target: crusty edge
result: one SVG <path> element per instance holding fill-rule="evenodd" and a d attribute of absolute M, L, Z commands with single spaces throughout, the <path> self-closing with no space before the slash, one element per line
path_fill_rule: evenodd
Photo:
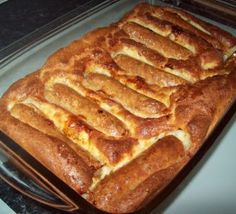
<path fill-rule="evenodd" d="M 11 116 L 9 111 L 7 111 L 6 106 L 4 100 L 0 100 L 0 130 L 9 136 L 17 143 L 21 146 L 34 157 L 41 162 L 44 166 L 50 170 L 62 180 L 79 193 L 86 192 L 90 185 L 91 185 L 92 177 L 90 169 L 78 155 L 66 144 L 60 140 L 44 134 L 37 130 Z"/>
<path fill-rule="evenodd" d="M 149 177 L 134 190 L 120 201 L 119 202 L 119 206 L 121 210 L 126 210 L 124 211 L 130 213 L 145 207 L 146 204 L 150 210 L 152 207 L 149 208 L 149 204 L 151 201 L 159 203 L 159 201 L 160 203 L 162 198 L 156 196 L 161 193 L 161 192 L 175 177 L 181 170 L 185 163 L 187 162 L 188 158 L 184 158 L 183 160 L 177 163 L 155 173 L 151 176 Z"/>
<path fill-rule="evenodd" d="M 90 200 L 100 209 L 113 213 L 128 213 L 135 210 L 145 203 L 147 198 L 151 199 L 154 192 L 160 190 L 170 181 L 180 168 L 176 164 L 184 160 L 185 156 L 185 152 L 182 143 L 176 138 L 172 136 L 166 136 L 158 141 L 152 146 L 138 157 L 124 167 L 107 177 L 99 183 L 90 195 Z M 156 180 L 155 185 L 150 181 Z M 171 170 L 176 165 L 175 171 Z"/>
<path fill-rule="evenodd" d="M 91 175 L 87 166 L 68 146 L 61 141 L 46 135 L 12 117 L 6 109 L 4 102 L 4 99 L 0 99 L 0 129 L 8 135 L 52 171 L 59 177 L 76 190 L 81 193 L 86 191 L 91 183 Z M 188 154 L 180 157 L 177 161 L 172 163 L 165 168 L 160 168 L 156 171 L 154 171 L 141 183 L 134 189 L 129 191 L 120 198 L 111 202 L 107 201 L 107 205 L 102 205 L 97 202 L 96 197 L 100 197 L 100 190 L 91 194 L 90 200 L 101 209 L 112 212 L 121 212 L 125 213 L 133 211 L 140 207 L 152 198 L 156 194 L 167 185 L 170 180 L 178 173 L 188 160 Z M 191 152 L 191 156 L 196 152 L 204 141 L 205 138 L 214 127 L 217 122 L 224 112 L 224 110 L 232 101 L 235 96 L 236 89 L 235 84 L 236 78 L 235 71 L 232 71 L 231 74 L 226 77 L 221 78 L 228 83 L 227 89 L 229 93 L 227 93 L 227 99 L 221 100 L 222 96 L 219 97 L 218 102 L 219 106 L 212 115 L 207 113 L 195 114 L 194 117 L 189 117 L 187 121 L 180 121 L 189 132 L 196 135 L 192 139 L 196 145 Z M 80 40 L 74 42 L 69 46 L 58 51 L 50 57 L 42 69 L 43 70 L 52 68 L 59 63 L 67 64 L 73 54 L 100 42 L 97 38 L 101 38 L 108 32 L 110 28 L 102 28 L 87 34 Z M 6 100 L 11 92 L 15 91 L 19 84 L 17 81 L 8 91 L 4 96 Z M 75 178 L 72 179 L 67 173 L 72 169 L 78 172 L 78 180 Z M 131 164 L 135 164 L 134 160 L 120 170 L 125 170 Z M 102 181 L 103 184 L 108 179 L 113 179 L 109 176 Z M 97 189 L 106 186 L 98 184 Z M 60 148 L 64 148 L 62 152 L 59 152 Z M 215 98 L 214 93 L 210 100 Z M 30 79 L 31 75 L 24 79 Z M 28 139 L 32 139 L 30 145 Z M 68 153 L 71 158 L 68 161 Z M 142 158 L 146 154 L 141 154 Z M 121 174 L 121 176 L 126 176 L 126 174 Z M 81 181 L 83 185 L 78 185 Z M 121 173 L 118 170 L 116 174 Z M 62 153 L 65 155 L 57 155 Z M 205 80 L 200 81 L 204 83 Z M 113 192 L 120 190 L 113 190 Z M 62 168 L 61 166 L 66 166 Z"/>
<path fill-rule="evenodd" d="M 235 100 L 236 92 L 236 71 L 235 69 L 236 65 L 235 61 L 235 57 L 232 58 L 231 66 L 227 68 L 231 73 L 227 75 L 217 76 L 206 79 L 198 82 L 190 86 L 186 85 L 187 86 L 182 87 L 174 94 L 173 94 L 171 99 L 174 99 L 173 104 L 175 107 L 175 120 L 178 125 L 185 130 L 190 133 L 191 139 L 193 143 L 192 147 L 190 148 L 189 155 L 192 156 L 196 153 L 209 134 L 211 133 L 216 125 L 223 116 L 226 111 L 229 107 Z"/>
<path fill-rule="evenodd" d="M 67 46 L 58 50 L 50 56 L 49 57 L 44 65 L 41 70 L 48 69 L 46 70 L 52 69 L 60 63 L 67 64 L 72 57 L 78 53 L 78 55 L 86 49 L 92 47 L 94 47 L 94 45 L 98 45 L 98 47 L 100 43 L 104 42 L 104 36 L 109 33 L 110 29 L 110 27 L 106 27 L 102 28 L 99 28 L 87 33 L 78 40 L 76 40 L 71 43 Z"/>
<path fill-rule="evenodd" d="M 199 149 L 209 134 L 214 128 L 232 102 L 235 100 L 236 92 L 236 84 L 235 86 L 236 76 L 235 65 L 232 61 L 232 67 L 228 69 L 232 72 L 228 75 L 224 76 L 218 76 L 201 81 L 191 86 L 186 86 L 185 90 L 189 93 L 193 92 L 193 101 L 202 102 L 201 97 L 205 93 L 205 102 L 201 103 L 202 107 L 206 107 L 201 110 L 198 108 L 190 108 L 193 104 L 188 102 L 187 105 L 182 107 L 189 108 L 190 112 L 182 112 L 175 118 L 177 123 L 184 129 L 188 131 L 191 135 L 193 145 L 191 149 L 181 158 L 174 163 L 171 164 L 166 168 L 153 171 L 153 175 L 148 176 L 146 180 L 142 182 L 133 190 L 127 190 L 126 194 L 121 197 L 118 196 L 124 187 L 124 185 L 113 186 L 114 189 L 107 190 L 107 181 L 111 182 L 115 181 L 116 177 L 114 174 L 105 178 L 96 188 L 91 197 L 92 202 L 101 209 L 114 213 L 129 213 L 134 211 L 141 207 L 142 207 L 164 188 L 178 173 L 185 165 L 188 161 Z M 128 170 L 130 165 L 135 165 L 135 170 L 139 170 L 139 166 L 136 160 L 142 157 L 149 152 L 147 151 L 139 157 L 131 162 L 115 173 L 115 175 L 120 174 L 119 176 L 129 177 Z M 100 199 L 101 196 L 107 203 L 103 203 Z M 210 90 L 210 94 L 206 94 L 208 89 Z M 184 99 L 180 104 L 186 103 Z M 187 119 L 182 122 L 181 118 Z M 197 90 L 200 93 L 194 94 Z M 136 176 L 135 171 L 132 176 Z"/>

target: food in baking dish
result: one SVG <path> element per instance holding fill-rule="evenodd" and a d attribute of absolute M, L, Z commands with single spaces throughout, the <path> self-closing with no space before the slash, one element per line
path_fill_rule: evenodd
<path fill-rule="evenodd" d="M 181 10 L 169 7 L 161 7 L 144 4 L 139 4 L 118 22 L 108 27 L 97 29 L 89 33 L 53 54 L 41 69 L 14 83 L 0 99 L 0 130 L 8 135 L 61 179 L 99 209 L 114 213 L 123 213 L 135 211 L 149 201 L 169 183 L 198 150 L 217 122 L 234 99 L 236 92 L 236 66 L 234 52 L 236 48 L 236 40 L 232 35 Z"/>

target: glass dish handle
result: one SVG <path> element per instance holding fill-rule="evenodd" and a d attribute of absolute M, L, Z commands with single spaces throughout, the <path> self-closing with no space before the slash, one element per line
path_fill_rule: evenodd
<path fill-rule="evenodd" d="M 0 146 L 0 178 L 10 185 L 12 187 L 20 192 L 25 195 L 39 202 L 52 207 L 62 210 L 69 211 L 73 211 L 78 209 L 78 207 L 74 207 L 70 204 L 69 204 L 64 200 L 58 194 L 52 190 L 50 190 L 50 187 L 44 188 L 48 184 L 41 185 L 35 180 L 37 176 L 29 169 L 27 169 L 27 166 L 16 160 L 4 149 L 1 141 Z"/>

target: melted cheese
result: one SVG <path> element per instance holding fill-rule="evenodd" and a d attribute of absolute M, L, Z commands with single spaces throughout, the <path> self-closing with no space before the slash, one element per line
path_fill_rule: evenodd
<path fill-rule="evenodd" d="M 99 176 L 95 177 L 94 176 L 93 182 L 90 188 L 90 190 L 94 189 L 99 182 L 100 181 L 106 176 L 124 166 L 144 152 L 146 150 L 156 143 L 162 138 L 170 135 L 174 136 L 181 141 L 185 150 L 189 149 L 191 145 L 191 142 L 190 135 L 186 132 L 182 130 L 174 130 L 172 131 L 164 132 L 157 136 L 153 137 L 149 139 L 141 140 L 139 140 L 139 142 L 133 149 L 131 154 L 129 155 L 124 155 L 123 159 L 117 164 L 112 168 L 106 166 L 102 167 L 99 171 Z"/>
<path fill-rule="evenodd" d="M 34 98 L 28 98 L 22 102 L 24 103 L 22 104 L 28 105 L 37 109 L 45 115 L 49 120 L 53 121 L 55 125 L 60 131 L 61 132 L 63 132 L 64 128 L 64 124 L 66 124 L 70 117 L 70 114 L 60 108 L 55 106 L 55 105 L 45 102 L 38 100 Z"/>
<path fill-rule="evenodd" d="M 202 27 L 202 26 L 195 22 L 191 20 L 187 20 L 185 21 L 189 21 L 190 24 L 199 30 L 209 35 L 211 35 L 211 33 Z"/>
<path fill-rule="evenodd" d="M 45 87 L 48 89 L 52 88 L 54 84 L 63 84 L 69 87 L 74 90 L 82 96 L 86 97 L 86 89 L 84 89 L 78 81 L 77 79 L 76 81 L 76 76 L 72 74 L 66 74 L 63 76 L 53 76 L 50 80 L 46 82 Z"/>
<path fill-rule="evenodd" d="M 158 27 L 154 24 L 148 23 L 146 23 L 140 19 L 130 19 L 129 21 L 136 23 L 146 28 L 147 28 L 160 35 L 166 37 L 169 35 L 170 31 L 163 31 L 157 28 Z"/>
<path fill-rule="evenodd" d="M 164 70 L 169 73 L 182 78 L 188 81 L 193 83 L 195 80 L 193 77 L 186 72 L 182 72 L 178 70 L 165 67 Z"/>
<path fill-rule="evenodd" d="M 129 21 L 133 21 L 133 22 L 138 24 L 154 32 L 159 35 L 164 36 L 162 37 L 167 37 L 172 41 L 185 48 L 189 50 L 195 54 L 196 52 L 196 50 L 194 46 L 186 42 L 181 42 L 177 40 L 176 39 L 175 35 L 170 31 L 172 30 L 161 31 L 163 30 L 158 29 L 158 27 L 156 25 L 152 24 L 148 24 L 143 22 L 142 20 L 138 19 L 132 19 Z"/>
<path fill-rule="evenodd" d="M 136 128 L 134 124 L 130 121 L 125 119 L 124 115 L 120 114 L 119 111 L 120 113 L 120 108 L 116 106 L 112 106 L 104 102 L 101 102 L 99 106 L 108 112 L 115 116 L 124 123 L 129 130 L 132 136 L 136 135 L 135 134 L 135 128 Z"/>
<path fill-rule="evenodd" d="M 174 34 L 171 33 L 169 36 L 169 39 L 173 41 L 174 42 L 175 42 L 185 48 L 191 51 L 192 53 L 196 54 L 197 51 L 195 47 L 193 46 L 195 45 L 192 45 L 187 42 L 182 42 L 177 40 Z"/>
<path fill-rule="evenodd" d="M 157 141 L 165 136 L 172 135 L 177 138 L 182 142 L 186 151 L 190 147 L 191 143 L 189 134 L 181 130 L 177 130 L 166 132 L 164 132 L 157 136 L 147 139 L 139 140 L 138 144 L 133 147 L 132 152 L 127 154 L 123 154 L 121 159 L 116 165 L 111 165 L 107 159 L 101 151 L 99 151 L 95 144 L 91 141 L 89 135 L 85 130 L 81 129 L 76 129 L 76 123 L 74 128 L 73 123 L 68 126 L 68 121 L 70 121 L 72 114 L 52 104 L 39 100 L 35 98 L 28 98 L 22 103 L 29 106 L 35 108 L 48 118 L 49 120 L 53 121 L 54 125 L 58 128 L 58 130 L 74 142 L 87 151 L 104 165 L 100 170 L 96 172 L 97 176 L 94 176 L 92 184 L 90 188 L 91 190 L 106 176 L 124 166 L 134 159 L 154 144 L 159 142 Z M 113 110 L 111 106 L 103 104 L 102 106 L 105 110 L 110 111 L 114 113 L 114 108 Z M 119 118 L 132 128 L 132 123 L 129 124 L 126 119 L 121 117 Z M 118 109 L 116 109 L 117 112 L 116 116 L 119 116 Z M 15 104 L 10 104 L 11 107 Z"/>
<path fill-rule="evenodd" d="M 211 33 L 205 29 L 200 25 L 194 21 L 193 21 L 189 19 L 183 15 L 179 13 L 178 14 L 181 18 L 187 22 L 195 28 L 209 35 L 211 35 Z"/>
<path fill-rule="evenodd" d="M 236 52 L 236 46 L 234 46 L 225 51 L 224 58 L 224 60 L 227 60 L 230 56 Z"/>
<path fill-rule="evenodd" d="M 86 68 L 86 71 L 84 72 L 93 73 L 97 73 L 105 75 L 111 77 L 111 72 L 107 69 L 104 68 L 100 65 L 95 63 L 91 63 L 89 67 L 88 65 Z"/>
<path fill-rule="evenodd" d="M 15 101 L 10 101 L 9 103 L 8 101 L 7 109 L 8 111 L 12 111 L 11 110 L 17 102 Z"/>
<path fill-rule="evenodd" d="M 187 150 L 190 148 L 191 144 L 191 140 L 190 135 L 186 132 L 182 130 L 174 130 L 176 131 L 172 131 L 168 133 L 168 135 L 172 135 L 179 139 L 182 143 L 186 151 Z"/>
<path fill-rule="evenodd" d="M 49 120 L 53 121 L 54 125 L 58 128 L 58 130 L 75 143 L 91 154 L 95 159 L 99 160 L 102 164 L 106 162 L 108 162 L 106 158 L 104 156 L 96 147 L 91 141 L 89 138 L 89 134 L 84 130 L 76 129 L 76 127 L 71 126 L 67 126 L 68 122 L 71 118 L 72 114 L 71 114 L 64 110 L 52 104 L 44 102 L 31 98 L 27 98 L 23 103 L 32 107 L 36 108 L 46 116 Z"/>
<path fill-rule="evenodd" d="M 112 58 L 114 58 L 118 55 L 125 55 L 140 61 L 150 65 L 153 66 L 154 66 L 153 63 L 148 60 L 143 56 L 138 53 L 138 50 L 134 49 L 136 48 L 125 47 L 125 46 L 121 48 L 123 49 L 118 50 L 120 51 L 114 52 L 112 54 Z"/>

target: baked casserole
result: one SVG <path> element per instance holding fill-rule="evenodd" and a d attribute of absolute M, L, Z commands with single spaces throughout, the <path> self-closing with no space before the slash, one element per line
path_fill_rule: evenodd
<path fill-rule="evenodd" d="M 236 40 L 234 36 L 177 8 L 153 6 L 144 3 L 138 5 L 118 22 L 107 27 L 96 29 L 50 56 L 42 68 L 14 83 L 0 99 L 0 129 L 84 198 L 101 210 L 113 213 L 128 213 L 139 209 L 161 191 L 180 171 L 196 153 L 235 98 L 236 92 L 236 58 L 234 53 L 236 49 Z"/>

